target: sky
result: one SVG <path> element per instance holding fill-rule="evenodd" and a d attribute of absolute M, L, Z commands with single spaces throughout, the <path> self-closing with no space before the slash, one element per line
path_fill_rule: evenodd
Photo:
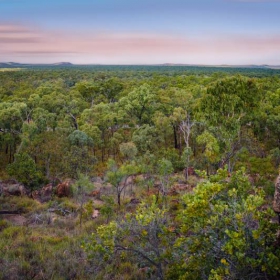
<path fill-rule="evenodd" d="M 46 1 L 30 0 L 0 0 L 0 62 L 45 63 L 69 62 L 77 64 L 160 64 L 165 63 L 188 64 L 217 65 L 227 64 L 234 65 L 261 64 L 280 65 L 280 0 L 90 0 L 50 0 Z"/>

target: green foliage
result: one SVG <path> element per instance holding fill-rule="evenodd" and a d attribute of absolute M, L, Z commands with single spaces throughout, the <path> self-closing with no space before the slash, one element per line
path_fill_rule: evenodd
<path fill-rule="evenodd" d="M 89 153 L 87 147 L 72 146 L 69 152 L 65 153 L 64 158 L 65 162 L 63 168 L 64 166 L 64 172 L 73 178 L 77 178 L 79 172 L 81 173 L 88 174 L 92 170 L 94 165 L 97 162 L 96 157 Z"/>
<path fill-rule="evenodd" d="M 204 153 L 207 160 L 208 161 L 211 163 L 217 162 L 219 155 L 219 151 L 220 151 L 218 142 L 216 138 L 209 132 L 205 131 L 207 132 L 205 132 L 197 137 L 197 143 L 203 145 L 205 145 L 205 149 Z"/>
<path fill-rule="evenodd" d="M 155 94 L 151 92 L 151 89 L 149 85 L 145 84 L 137 88 L 128 94 L 127 96 L 120 99 L 120 105 L 126 113 L 127 114 L 129 118 L 136 118 L 140 125 L 144 123 L 149 122 L 154 109 L 156 98 Z"/>
<path fill-rule="evenodd" d="M 72 186 L 73 194 L 78 197 L 80 196 L 84 196 L 84 194 L 93 190 L 94 189 L 94 185 L 90 180 L 90 179 L 87 175 L 80 173 L 78 173 L 78 177 L 76 181 Z"/>
<path fill-rule="evenodd" d="M 132 141 L 136 144 L 137 148 L 140 152 L 144 153 L 148 151 L 152 151 L 155 147 L 157 143 L 156 132 L 155 128 L 147 124 L 146 124 L 135 130 L 132 137 Z"/>
<path fill-rule="evenodd" d="M 80 221 L 80 225 L 81 227 L 83 217 L 87 217 L 86 218 L 92 214 L 93 208 L 92 202 L 87 204 L 84 208 L 84 205 L 86 201 L 86 194 L 93 190 L 94 189 L 94 185 L 93 184 L 88 176 L 81 173 L 78 173 L 78 177 L 75 183 L 72 188 L 74 196 L 79 204 Z"/>
<path fill-rule="evenodd" d="M 15 178 L 20 182 L 32 190 L 38 187 L 42 181 L 43 178 L 41 173 L 37 170 L 36 165 L 33 159 L 26 153 L 22 153 L 20 154 L 16 154 L 15 157 L 15 161 L 11 164 L 7 166 L 7 171 L 9 175 Z"/>
<path fill-rule="evenodd" d="M 13 103 L 7 102 L 1 102 L 0 105 L 0 128 L 6 132 L 12 132 L 10 133 L 20 132 L 21 127 L 25 119 L 24 113 L 25 114 L 27 110 L 27 106 L 25 103 L 21 102 L 11 102 Z"/>
<path fill-rule="evenodd" d="M 68 137 L 68 139 L 71 144 L 71 145 L 82 146 L 88 146 L 93 145 L 93 139 L 90 137 L 84 132 L 79 130 L 74 130 Z"/>
<path fill-rule="evenodd" d="M 171 174 L 174 170 L 172 164 L 169 160 L 165 159 L 163 159 L 159 161 L 158 166 L 158 172 L 160 176 L 166 176 L 171 175 Z"/>
<path fill-rule="evenodd" d="M 102 200 L 106 203 L 101 207 L 100 212 L 102 215 L 106 216 L 107 224 L 108 222 L 110 217 L 112 217 L 114 213 L 114 200 L 110 197 L 102 197 Z"/>
<path fill-rule="evenodd" d="M 273 242 L 276 232 L 276 225 L 269 222 L 274 213 L 270 208 L 263 211 L 261 207 L 265 202 L 264 192 L 260 189 L 252 188 L 248 182 L 244 173 L 241 170 L 235 173 L 229 182 L 225 181 L 227 172 L 225 169 L 206 182 L 200 184 L 195 188 L 194 193 L 187 194 L 182 198 L 183 202 L 186 206 L 178 215 L 178 220 L 181 224 L 180 231 L 181 237 L 176 240 L 175 247 L 175 252 L 179 253 L 180 259 L 188 261 L 181 263 L 177 272 L 171 268 L 171 272 L 173 279 L 176 275 L 182 279 L 200 279 L 207 275 L 211 279 L 221 279 L 225 278 L 234 279 L 251 279 L 250 275 L 255 274 L 259 278 L 279 273 L 279 269 L 274 266 L 279 260 L 279 249 L 274 247 Z"/>
<path fill-rule="evenodd" d="M 127 186 L 127 180 L 129 176 L 136 174 L 140 171 L 139 170 L 138 166 L 136 166 L 134 162 L 130 163 L 123 164 L 122 166 L 118 167 L 117 163 L 114 160 L 110 159 L 107 164 L 108 170 L 106 174 L 107 180 L 108 182 L 112 184 L 116 191 L 117 195 L 118 204 L 120 207 L 121 203 L 121 195 Z"/>
<path fill-rule="evenodd" d="M 115 161 L 111 159 L 110 159 L 107 164 L 108 170 L 106 176 L 107 174 L 107 180 L 114 186 L 118 186 L 122 180 L 123 178 L 123 174 L 119 169 Z"/>
<path fill-rule="evenodd" d="M 172 163 L 172 165 L 176 171 L 181 170 L 185 167 L 185 158 L 184 156 L 185 148 L 182 155 L 182 157 L 180 157 L 179 151 L 173 148 L 168 148 L 170 149 L 165 149 L 159 153 L 158 158 L 159 156 L 159 155 L 168 160 Z"/>
<path fill-rule="evenodd" d="M 268 176 L 268 177 L 277 173 L 277 169 L 273 166 L 270 158 L 263 158 L 251 157 L 248 159 L 249 167 L 249 172 L 252 174 L 258 174 L 261 176 Z"/>
<path fill-rule="evenodd" d="M 112 222 L 107 225 L 100 226 L 97 230 L 91 237 L 89 241 L 84 244 L 84 246 L 89 258 L 93 258 L 108 262 L 117 257 L 121 258 L 124 253 L 129 254 L 133 260 L 142 266 L 147 266 L 156 270 L 157 277 L 163 280 L 163 265 L 170 258 L 169 246 L 171 245 L 172 233 L 166 225 L 167 218 L 165 209 L 159 209 L 156 203 L 156 198 L 154 197 L 150 206 L 143 203 L 139 206 L 135 214 L 126 215 L 126 219 L 116 222 Z"/>
<path fill-rule="evenodd" d="M 1 210 L 23 208 L 29 226 L 25 228 L 10 226 L 14 221 L 1 224 L 4 234 L 0 236 L 0 278 L 7 279 L 140 279 L 156 278 L 177 279 L 258 279 L 279 278 L 278 266 L 279 256 L 273 213 L 269 207 L 274 192 L 273 181 L 279 167 L 280 87 L 279 70 L 153 66 L 100 66 L 70 68 L 38 68 L 0 73 L 0 178 L 14 177 L 33 190 L 41 185 L 43 175 L 51 181 L 68 177 L 78 179 L 73 191 L 74 198 L 55 199 L 43 205 L 27 198 L 1 197 Z M 88 175 L 101 177 L 99 184 L 103 185 L 103 175 L 109 184 L 100 188 L 102 201 L 87 197 L 86 193 L 93 188 Z M 93 230 L 94 258 L 86 260 L 84 253 L 79 246 L 81 238 L 86 239 Z M 136 211 L 133 201 L 121 208 L 121 200 L 132 199 L 125 190 L 129 184 L 134 191 L 134 202 L 143 201 Z M 179 172 L 186 167 L 200 168 L 193 177 L 188 178 L 186 187 L 182 172 L 175 176 L 173 172 Z M 99 207 L 101 215 L 91 222 L 90 217 L 94 206 Z M 260 189 L 251 186 L 240 167 L 244 166 L 251 179 Z M 146 191 L 158 194 L 155 198 L 146 195 Z M 138 183 L 130 178 L 138 174 Z M 79 221 L 83 226 L 76 228 Z"/>
<path fill-rule="evenodd" d="M 233 131 L 235 130 L 239 123 L 243 119 L 248 121 L 249 117 L 253 114 L 253 110 L 257 108 L 258 105 L 261 98 L 261 93 L 256 83 L 253 79 L 247 79 L 240 76 L 236 76 L 238 77 L 228 78 L 218 81 L 211 86 L 207 89 L 207 93 L 201 102 L 201 109 L 204 113 L 206 117 L 209 117 L 209 120 L 212 125 L 217 125 L 220 123 L 226 124 L 227 129 Z"/>
<path fill-rule="evenodd" d="M 132 159 L 136 156 L 138 152 L 137 148 L 133 142 L 129 142 L 125 143 L 121 143 L 119 147 L 120 147 L 120 151 L 123 156 L 128 159 Z"/>

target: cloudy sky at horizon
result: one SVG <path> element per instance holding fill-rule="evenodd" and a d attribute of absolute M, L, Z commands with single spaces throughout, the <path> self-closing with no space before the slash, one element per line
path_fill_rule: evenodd
<path fill-rule="evenodd" d="M 91 63 L 108 64 L 145 64 L 168 63 L 208 64 L 261 64 L 280 65 L 280 0 L 274 0 L 140 0 L 55 0 L 51 0 L 42 2 L 34 0 L 0 0 L 0 62 L 49 63 L 64 61 L 83 64 Z"/>

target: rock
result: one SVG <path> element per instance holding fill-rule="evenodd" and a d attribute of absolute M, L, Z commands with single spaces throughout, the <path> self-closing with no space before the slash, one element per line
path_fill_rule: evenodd
<path fill-rule="evenodd" d="M 135 175 L 132 175 L 128 177 L 125 182 L 126 185 L 133 185 L 135 181 Z"/>
<path fill-rule="evenodd" d="M 22 196 L 27 194 L 27 191 L 23 185 L 19 183 L 15 180 L 6 180 L 1 182 L 0 183 L 0 194 L 2 194 L 5 196 Z"/>
<path fill-rule="evenodd" d="M 94 188 L 97 189 L 101 189 L 103 185 L 102 183 L 95 182 L 94 184 Z"/>
<path fill-rule="evenodd" d="M 189 192 L 193 189 L 192 188 L 190 185 L 186 184 L 175 184 L 175 186 L 174 184 L 170 190 L 169 189 L 168 195 L 174 196 L 180 194 L 182 192 Z"/>
<path fill-rule="evenodd" d="M 98 191 L 93 191 L 88 194 L 88 196 L 93 197 L 100 199 L 100 190 L 96 190 Z"/>
<path fill-rule="evenodd" d="M 103 184 L 104 182 L 104 180 L 100 177 L 94 177 L 90 180 L 94 183 L 95 186 L 95 183 Z"/>
<path fill-rule="evenodd" d="M 176 188 L 172 187 L 168 192 L 167 194 L 171 196 L 175 196 L 179 194 L 178 190 Z"/>
<path fill-rule="evenodd" d="M 62 183 L 57 185 L 55 193 L 58 197 L 62 198 L 60 197 L 69 197 L 71 193 L 70 186 L 70 180 L 67 180 Z"/>
<path fill-rule="evenodd" d="M 98 217 L 100 213 L 99 210 L 95 209 L 94 211 L 93 209 L 92 218 L 93 219 L 94 219 Z"/>
<path fill-rule="evenodd" d="M 45 186 L 41 189 L 41 196 L 44 201 L 49 201 L 51 199 L 53 192 L 53 185 L 51 184 L 49 184 Z"/>
<path fill-rule="evenodd" d="M 103 185 L 100 189 L 101 194 L 106 196 L 114 194 L 115 190 L 113 186 L 114 185 L 112 185 L 108 183 L 107 183 Z"/>
<path fill-rule="evenodd" d="M 280 175 L 279 175 L 276 180 L 275 186 L 275 190 L 273 204 L 273 210 L 277 213 L 279 214 L 280 212 Z"/>
<path fill-rule="evenodd" d="M 130 204 L 139 204 L 140 202 L 140 200 L 136 198 L 132 198 L 130 201 Z"/>
<path fill-rule="evenodd" d="M 187 167 L 189 168 L 185 168 L 183 172 L 184 172 L 184 175 L 186 179 L 187 177 L 188 176 L 197 176 L 197 175 L 194 168 L 192 167 Z"/>
<path fill-rule="evenodd" d="M 51 200 L 53 192 L 53 188 L 52 184 L 49 184 L 45 186 L 40 190 L 33 191 L 31 195 L 33 199 L 34 199 L 42 203 L 45 202 L 49 202 L 47 201 Z"/>
<path fill-rule="evenodd" d="M 36 200 L 40 202 L 41 202 L 40 193 L 40 191 L 38 190 L 36 190 L 32 192 L 31 195 L 32 199 Z"/>

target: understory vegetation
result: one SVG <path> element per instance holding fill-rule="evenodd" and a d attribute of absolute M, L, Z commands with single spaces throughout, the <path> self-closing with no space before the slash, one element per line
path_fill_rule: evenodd
<path fill-rule="evenodd" d="M 279 172 L 280 156 L 280 78 L 277 70 L 232 69 L 216 72 L 214 68 L 154 67 L 112 67 L 102 68 L 34 68 L 0 72 L 0 279 L 211 279 L 280 279 L 280 234 L 277 215 L 272 208 L 275 180 Z"/>

